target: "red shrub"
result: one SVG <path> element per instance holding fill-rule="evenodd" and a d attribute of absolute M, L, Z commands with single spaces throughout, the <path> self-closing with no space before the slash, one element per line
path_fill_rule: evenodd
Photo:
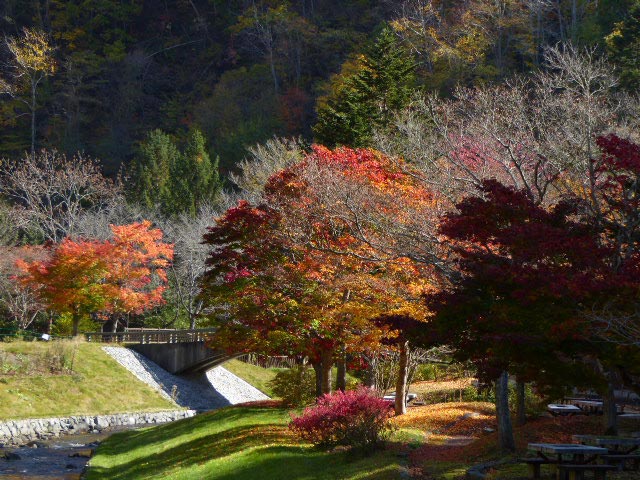
<path fill-rule="evenodd" d="M 377 446 L 380 442 L 392 429 L 388 419 L 394 414 L 387 402 L 377 396 L 369 389 L 362 387 L 354 391 L 343 392 L 339 391 L 319 398 L 317 405 L 307 408 L 300 417 L 293 417 L 290 428 L 303 439 L 322 447 L 329 447 L 341 445 L 369 448 Z"/>

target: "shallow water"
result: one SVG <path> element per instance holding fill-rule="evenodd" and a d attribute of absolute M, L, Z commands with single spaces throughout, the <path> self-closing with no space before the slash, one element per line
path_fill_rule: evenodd
<path fill-rule="evenodd" d="M 95 449 L 100 442 L 115 432 L 124 430 L 124 428 L 99 433 L 73 434 L 36 442 L 37 448 L 28 446 L 0 448 L 0 479 L 5 480 L 21 479 L 26 480 L 32 479 L 45 480 L 78 480 L 90 458 L 91 451 Z M 13 460 L 8 460 L 2 457 L 7 452 L 16 454 L 21 458 Z"/>

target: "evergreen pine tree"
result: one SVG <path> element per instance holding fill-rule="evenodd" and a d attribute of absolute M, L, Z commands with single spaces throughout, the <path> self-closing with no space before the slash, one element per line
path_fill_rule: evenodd
<path fill-rule="evenodd" d="M 190 133 L 184 150 L 181 152 L 169 135 L 159 130 L 150 131 L 146 141 L 140 146 L 140 153 L 134 164 L 130 191 L 133 199 L 149 209 L 158 208 L 161 213 L 168 216 L 176 215 L 186 212 L 194 216 L 200 207 L 209 202 L 213 202 L 222 188 L 222 182 L 219 175 L 217 157 L 212 161 L 206 149 L 204 137 L 198 129 Z"/>
<path fill-rule="evenodd" d="M 344 145 L 352 147 L 365 147 L 370 145 L 374 129 L 387 127 L 393 118 L 393 112 L 406 106 L 409 101 L 415 80 L 415 63 L 405 48 L 401 45 L 392 29 L 386 26 L 361 58 L 358 71 L 342 80 L 343 84 L 336 89 L 336 93 L 323 104 L 318 106 L 318 123 L 313 127 L 317 142 L 329 146 Z"/>
<path fill-rule="evenodd" d="M 180 161 L 174 164 L 171 172 L 173 197 L 172 206 L 172 213 L 187 212 L 194 216 L 200 207 L 205 204 L 213 201 L 222 188 L 222 184 L 219 174 L 217 156 L 212 162 L 206 149 L 204 135 L 198 130 L 193 130 L 189 136 L 185 149 L 180 157 Z"/>
<path fill-rule="evenodd" d="M 132 169 L 130 192 L 133 200 L 138 202 L 146 208 L 152 209 L 159 205 L 161 209 L 169 202 L 172 195 L 171 169 L 174 164 L 179 161 L 181 154 L 169 135 L 157 129 L 149 132 L 145 141 L 140 146 L 139 152 Z"/>
<path fill-rule="evenodd" d="M 630 90 L 637 90 L 640 86 L 640 0 L 636 0 L 629 8 L 628 14 L 624 20 L 615 24 L 612 33 L 605 38 L 608 52 L 611 58 L 620 69 L 620 81 L 622 86 Z"/>

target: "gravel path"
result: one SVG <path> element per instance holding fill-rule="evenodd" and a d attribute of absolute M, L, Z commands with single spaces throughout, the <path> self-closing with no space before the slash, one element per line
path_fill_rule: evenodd
<path fill-rule="evenodd" d="M 246 382 L 222 367 L 216 367 L 199 377 L 181 377 L 169 373 L 137 352 L 123 347 L 103 347 L 103 350 L 136 376 L 140 380 L 157 390 L 167 399 L 172 400 L 172 392 L 178 392 L 174 400 L 177 405 L 201 411 L 210 410 L 248 401 L 265 400 L 270 398 Z"/>

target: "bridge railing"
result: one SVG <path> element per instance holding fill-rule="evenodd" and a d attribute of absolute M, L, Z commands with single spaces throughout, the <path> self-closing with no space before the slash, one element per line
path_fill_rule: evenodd
<path fill-rule="evenodd" d="M 206 340 L 207 336 L 216 331 L 212 328 L 210 329 L 184 330 L 153 329 L 145 330 L 138 329 L 120 332 L 88 332 L 84 334 L 88 342 L 121 343 L 139 343 L 143 344 L 152 343 L 180 343 L 201 342 Z"/>

